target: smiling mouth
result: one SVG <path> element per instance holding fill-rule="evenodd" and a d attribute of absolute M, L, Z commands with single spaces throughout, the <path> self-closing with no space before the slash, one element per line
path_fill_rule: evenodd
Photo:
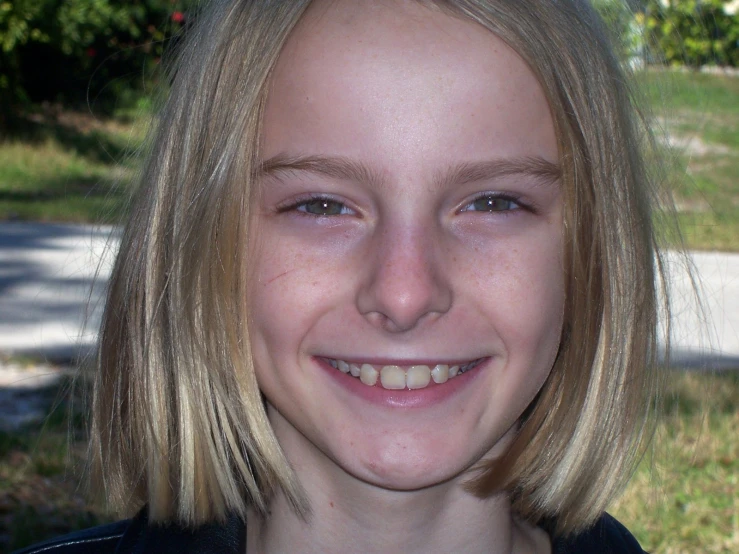
<path fill-rule="evenodd" d="M 408 389 L 413 390 L 425 388 L 432 383 L 441 384 L 474 368 L 482 362 L 483 357 L 463 364 L 439 364 L 434 366 L 424 365 L 412 365 L 408 366 L 394 365 L 379 366 L 367 363 L 354 363 L 337 359 L 323 358 L 329 365 L 343 373 L 359 379 L 364 384 L 370 387 L 378 385 L 385 389 L 397 390 Z"/>

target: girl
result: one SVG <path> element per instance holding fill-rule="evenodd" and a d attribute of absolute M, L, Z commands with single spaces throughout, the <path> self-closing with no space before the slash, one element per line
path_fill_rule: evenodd
<path fill-rule="evenodd" d="M 631 110 L 629 93 L 598 18 L 582 0 L 334 1 L 218 0 L 211 2 L 180 53 L 113 275 L 102 331 L 92 434 L 93 473 L 110 504 L 135 519 L 54 541 L 28 552 L 131 552 L 364 553 L 643 552 L 632 536 L 603 511 L 623 485 L 641 451 L 655 382 L 655 251 L 650 219 L 651 188 L 641 155 L 645 142 Z"/>

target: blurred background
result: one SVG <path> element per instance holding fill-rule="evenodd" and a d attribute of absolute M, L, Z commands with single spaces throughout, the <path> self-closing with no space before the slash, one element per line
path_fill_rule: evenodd
<path fill-rule="evenodd" d="M 86 445 L 85 378 L 72 381 L 94 354 L 95 334 L 108 272 L 117 247 L 118 223 L 124 221 L 146 135 L 158 100 L 168 87 L 161 64 L 192 20 L 193 0 L 0 0 L 0 554 L 58 534 L 111 520 L 102 509 L 85 500 L 84 459 Z M 646 550 L 656 553 L 739 553 L 739 247 L 739 0 L 592 0 L 607 23 L 620 56 L 633 71 L 636 90 L 644 100 L 668 162 L 666 166 L 679 224 L 702 284 L 706 311 L 701 313 L 690 300 L 690 281 L 678 271 L 674 279 L 678 320 L 668 392 L 658 403 L 662 418 L 654 446 L 612 512 L 633 531 Z"/>

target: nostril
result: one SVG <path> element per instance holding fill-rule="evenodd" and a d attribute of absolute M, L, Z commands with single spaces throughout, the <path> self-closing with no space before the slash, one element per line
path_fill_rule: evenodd
<path fill-rule="evenodd" d="M 383 313 L 377 311 L 365 313 L 365 317 L 372 325 L 389 333 L 398 333 L 410 330 L 411 326 L 400 324 Z"/>
<path fill-rule="evenodd" d="M 386 332 L 394 334 L 407 332 L 412 330 L 417 327 L 433 320 L 440 315 L 439 313 L 426 311 L 419 316 L 407 317 L 404 318 L 397 315 L 394 318 L 380 312 L 372 312 L 363 314 L 366 319 L 374 326 L 381 329 Z"/>
<path fill-rule="evenodd" d="M 392 333 L 405 332 L 430 319 L 431 314 L 441 315 L 450 309 L 452 292 L 445 276 L 445 265 L 439 258 L 435 242 L 426 228 L 420 230 L 416 227 L 393 233 L 381 233 L 373 245 L 373 255 L 368 258 L 364 266 L 366 270 L 362 286 L 358 292 L 357 305 L 360 313 L 368 317 L 372 324 Z"/>

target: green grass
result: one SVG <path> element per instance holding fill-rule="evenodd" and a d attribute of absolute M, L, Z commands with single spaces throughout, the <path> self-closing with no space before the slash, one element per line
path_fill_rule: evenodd
<path fill-rule="evenodd" d="M 642 463 L 622 498 L 616 503 L 611 512 L 633 532 L 645 549 L 653 554 L 732 553 L 739 552 L 739 408 L 739 372 L 727 372 L 722 374 L 676 373 L 672 378 L 663 405 L 663 415 L 652 451 Z"/>
<path fill-rule="evenodd" d="M 639 81 L 658 118 L 658 135 L 666 135 L 673 146 L 671 153 L 673 163 L 671 169 L 672 194 L 678 211 L 678 220 L 688 246 L 694 249 L 739 251 L 739 123 L 739 78 L 726 76 L 684 72 L 653 72 L 640 73 Z"/>
<path fill-rule="evenodd" d="M 45 391 L 50 407 L 49 415 L 44 423 L 13 431 L 0 431 L 0 553 L 8 552 L 42 540 L 109 521 L 105 514 L 88 503 L 83 492 L 83 474 L 85 446 L 85 421 L 80 412 L 70 416 L 68 407 L 58 402 L 62 390 L 67 390 L 68 381 Z"/>
<path fill-rule="evenodd" d="M 708 112 L 712 109 L 717 108 L 724 112 L 739 115 L 739 107 L 735 95 L 739 88 L 739 83 L 735 77 L 725 75 L 704 73 L 689 71 L 656 71 L 650 70 L 639 74 L 638 79 L 648 97 L 654 105 L 666 110 L 686 110 L 702 112 Z"/>
<path fill-rule="evenodd" d="M 144 119 L 126 123 L 114 120 L 98 120 L 88 114 L 64 112 L 54 115 L 35 114 L 22 121 L 14 131 L 0 141 L 0 219 L 10 219 L 63 222 L 107 222 L 118 221 L 123 211 L 135 165 L 131 153 L 142 143 Z"/>

